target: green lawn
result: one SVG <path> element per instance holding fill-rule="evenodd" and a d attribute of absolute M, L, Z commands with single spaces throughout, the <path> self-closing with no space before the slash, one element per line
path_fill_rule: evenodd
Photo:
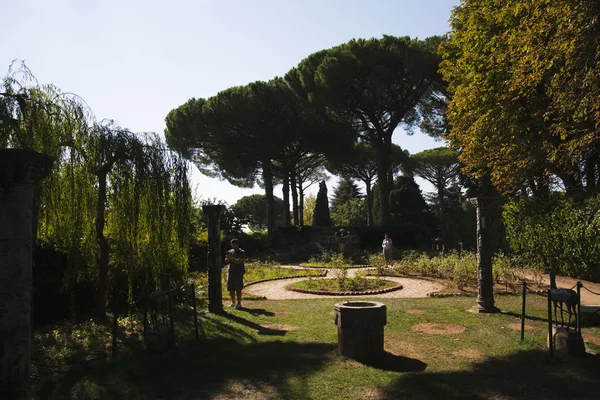
<path fill-rule="evenodd" d="M 526 399 L 598 398 L 600 356 L 589 354 L 583 359 L 557 359 L 549 362 L 545 348 L 547 324 L 544 320 L 547 299 L 537 296 L 528 297 L 528 330 L 524 341 L 519 340 L 520 332 L 511 328 L 513 324 L 519 324 L 520 296 L 505 295 L 495 298 L 502 314 L 476 314 L 464 311 L 475 304 L 475 297 L 461 297 L 414 299 L 381 299 L 387 306 L 387 325 L 385 329 L 386 356 L 378 363 L 364 364 L 338 356 L 336 329 L 332 317 L 333 306 L 339 299 L 272 301 L 245 301 L 246 310 L 229 310 L 227 315 L 200 314 L 201 341 L 196 343 L 190 314 L 178 312 L 177 331 L 178 351 L 159 355 L 147 355 L 140 348 L 140 342 L 133 336 L 121 340 L 120 354 L 116 360 L 110 360 L 107 349 L 110 329 L 105 325 L 87 323 L 44 330 L 36 334 L 36 351 L 34 355 L 33 378 L 39 398 L 118 399 L 278 399 L 396 399 L 521 398 Z M 444 335 L 428 333 L 428 323 L 435 328 L 464 328 L 464 332 Z M 600 344 L 600 327 L 585 327 L 583 335 Z M 599 352 L 600 347 L 586 342 L 588 351 Z"/>

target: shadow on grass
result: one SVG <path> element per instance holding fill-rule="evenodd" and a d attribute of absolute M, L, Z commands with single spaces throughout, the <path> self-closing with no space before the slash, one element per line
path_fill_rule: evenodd
<path fill-rule="evenodd" d="M 598 374 L 600 370 L 600 356 L 587 354 L 584 359 L 569 358 L 548 360 L 546 350 L 532 350 L 517 353 L 507 357 L 493 358 L 480 363 L 473 363 L 471 370 L 414 374 L 407 374 L 400 377 L 384 389 L 385 394 L 384 398 L 449 399 L 483 399 L 496 398 L 525 399 L 598 399 Z"/>
<path fill-rule="evenodd" d="M 420 372 L 426 370 L 427 364 L 419 360 L 393 354 L 386 351 L 380 359 L 372 360 L 363 362 L 363 364 L 372 367 L 382 370 L 396 372 Z"/>
<path fill-rule="evenodd" d="M 114 361 L 107 357 L 90 360 L 71 360 L 73 366 L 62 373 L 47 378 L 48 382 L 34 395 L 40 399 L 69 398 L 100 399 L 208 399 L 220 394 L 230 398 L 236 398 L 248 391 L 255 393 L 261 398 L 276 398 L 277 393 L 286 393 L 295 398 L 309 398 L 306 385 L 289 385 L 289 376 L 303 380 L 320 369 L 331 359 L 335 346 L 331 344 L 286 342 L 276 340 L 258 343 L 254 335 L 248 334 L 242 326 L 228 325 L 228 320 L 253 328 L 260 326 L 239 317 L 229 315 L 224 317 L 208 316 L 201 321 L 207 332 L 218 332 L 223 336 L 204 337 L 200 343 L 192 341 L 182 341 L 176 351 L 150 355 L 138 349 L 121 354 Z"/>
<path fill-rule="evenodd" d="M 262 309 L 250 308 L 243 307 L 238 310 L 245 312 L 246 312 L 254 316 L 264 315 L 265 316 L 275 316 L 275 313 L 273 312 Z"/>
<path fill-rule="evenodd" d="M 283 330 L 267 328 L 241 317 L 235 315 L 233 314 L 227 313 L 222 316 L 232 321 L 248 327 L 257 331 L 258 334 L 263 335 L 270 335 L 281 336 L 285 335 L 287 331 Z"/>
<path fill-rule="evenodd" d="M 546 322 L 547 324 L 547 318 L 542 318 L 533 316 L 525 315 L 525 320 Z M 501 315 L 505 315 L 515 317 L 520 319 L 521 315 L 521 314 L 516 313 L 512 312 L 501 311 Z"/>

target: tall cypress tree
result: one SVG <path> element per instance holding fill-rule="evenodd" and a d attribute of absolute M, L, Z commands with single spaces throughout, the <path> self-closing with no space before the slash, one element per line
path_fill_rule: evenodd
<path fill-rule="evenodd" d="M 317 196 L 315 209 L 313 217 L 313 226 L 320 227 L 331 227 L 331 220 L 328 200 L 327 191 L 327 187 L 324 181 L 321 181 L 319 185 L 319 190 Z"/>

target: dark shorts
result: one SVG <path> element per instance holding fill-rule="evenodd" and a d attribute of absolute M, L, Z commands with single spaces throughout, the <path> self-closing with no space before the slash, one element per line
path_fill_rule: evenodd
<path fill-rule="evenodd" d="M 228 270 L 227 285 L 227 291 L 238 290 L 243 290 L 243 278 L 245 270 L 242 268 L 233 268 L 230 266 Z"/>

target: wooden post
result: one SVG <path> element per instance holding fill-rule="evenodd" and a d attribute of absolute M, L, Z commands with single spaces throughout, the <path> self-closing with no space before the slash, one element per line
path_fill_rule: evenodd
<path fill-rule="evenodd" d="M 212 313 L 223 313 L 222 294 L 222 259 L 220 241 L 220 217 L 225 207 L 222 205 L 204 205 L 203 210 L 204 214 L 208 216 L 208 236 L 209 246 L 207 258 L 208 280 L 208 286 L 209 298 L 208 311 Z"/>
<path fill-rule="evenodd" d="M 31 151 L 12 149 L 1 149 L 0 154 L 0 399 L 28 399 L 32 337 L 31 314 L 32 282 L 32 258 L 35 241 L 32 224 L 32 217 L 34 213 L 34 192 L 40 180 L 49 174 L 54 160 L 53 157 Z"/>
<path fill-rule="evenodd" d="M 577 281 L 577 301 L 578 299 L 577 308 L 577 312 L 576 319 L 577 317 L 576 325 L 576 329 L 579 334 L 581 334 L 581 322 L 580 324 L 581 318 L 581 294 L 580 296 L 582 284 L 580 281 Z"/>
<path fill-rule="evenodd" d="M 526 295 L 527 285 L 526 281 L 522 281 L 522 302 L 521 323 L 521 340 L 524 340 L 525 320 L 526 304 Z"/>
<path fill-rule="evenodd" d="M 547 295 L 548 301 L 547 299 L 548 321 L 548 338 L 549 358 L 551 359 L 553 358 L 554 350 L 553 340 L 552 317 L 552 311 L 551 294 L 551 290 L 547 290 Z"/>
<path fill-rule="evenodd" d="M 194 323 L 195 329 L 196 339 L 199 343 L 200 340 L 198 326 L 197 309 L 196 298 L 196 294 L 194 284 L 192 283 L 190 287 L 191 287 L 192 297 L 192 301 L 194 316 Z"/>
<path fill-rule="evenodd" d="M 173 311 L 173 298 L 172 291 L 168 289 L 168 311 L 170 323 L 170 332 L 171 330 L 170 337 L 171 342 L 170 344 L 174 350 L 176 349 L 175 342 L 175 329 Z"/>
<path fill-rule="evenodd" d="M 117 338 L 118 316 L 118 292 L 116 289 L 115 292 L 113 302 L 113 318 L 112 341 L 112 356 L 113 360 L 116 357 L 117 353 Z"/>

